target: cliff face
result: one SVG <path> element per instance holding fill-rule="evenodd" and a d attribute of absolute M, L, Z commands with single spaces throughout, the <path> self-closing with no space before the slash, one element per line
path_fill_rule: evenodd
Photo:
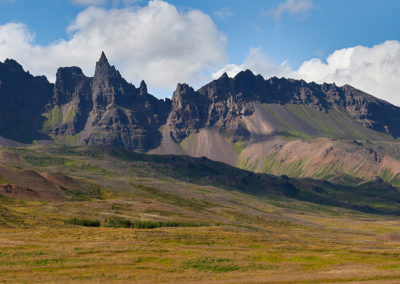
<path fill-rule="evenodd" d="M 35 77 L 26 72 L 15 60 L 7 60 L 0 65 L 0 136 L 22 142 L 30 143 L 35 139 L 50 137 L 67 144 L 80 145 L 112 145 L 131 150 L 146 151 L 157 147 L 162 140 L 160 127 L 166 125 L 173 141 L 180 142 L 193 133 L 197 133 L 204 128 L 214 128 L 233 142 L 247 139 L 250 134 L 243 122 L 243 118 L 251 116 L 260 104 L 283 105 L 291 104 L 311 107 L 325 113 L 335 110 L 362 126 L 396 137 L 400 137 L 400 108 L 378 99 L 348 85 L 341 87 L 331 84 L 306 83 L 305 81 L 273 77 L 266 81 L 261 75 L 256 76 L 249 70 L 237 74 L 234 78 L 230 78 L 225 74 L 196 91 L 186 84 L 179 84 L 171 99 L 159 100 L 148 93 L 146 84 L 143 80 L 138 88 L 127 82 L 115 68 L 110 65 L 103 52 L 97 64 L 94 77 L 86 77 L 79 67 L 66 67 L 57 69 L 56 84 L 50 84 L 45 77 Z"/>
<path fill-rule="evenodd" d="M 172 98 L 173 103 L 171 113 L 168 120 L 172 136 L 178 141 L 184 139 L 188 134 L 197 132 L 201 127 L 218 126 L 229 134 L 244 137 L 248 134 L 240 125 L 237 119 L 253 114 L 256 104 L 291 104 L 312 106 L 321 111 L 327 112 L 331 109 L 335 109 L 347 115 L 365 127 L 396 137 L 400 137 L 400 108 L 378 99 L 348 85 L 339 87 L 334 84 L 325 84 L 307 83 L 303 80 L 281 79 L 274 77 L 266 81 L 261 75 L 256 76 L 248 70 L 239 73 L 233 78 L 229 78 L 226 74 L 199 89 L 197 92 L 187 86 L 179 85 Z"/>
<path fill-rule="evenodd" d="M 159 100 L 148 93 L 146 85 L 143 81 L 138 89 L 124 80 L 114 66 L 110 66 L 104 52 L 96 65 L 95 73 L 93 78 L 85 77 L 78 67 L 60 68 L 57 74 L 57 80 L 54 90 L 54 98 L 50 109 L 51 127 L 49 133 L 65 141 L 65 137 L 72 136 L 74 144 L 81 145 L 111 145 L 121 147 L 126 149 L 144 151 L 158 146 L 161 140 L 161 135 L 159 131 L 160 126 L 164 124 L 170 107 L 170 101 Z M 59 117 L 54 120 L 54 109 Z"/>
<path fill-rule="evenodd" d="M 10 139 L 25 143 L 31 143 L 36 139 L 42 139 L 46 136 L 41 134 L 40 130 L 44 121 L 42 114 L 45 110 L 45 106 L 50 102 L 52 95 L 52 90 L 53 86 L 47 80 L 44 76 L 35 77 L 24 71 L 22 67 L 14 60 L 6 59 L 3 64 L 0 61 L 0 136 Z"/>

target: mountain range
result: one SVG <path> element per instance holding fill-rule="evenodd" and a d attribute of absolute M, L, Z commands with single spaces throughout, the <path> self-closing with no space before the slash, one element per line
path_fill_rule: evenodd
<path fill-rule="evenodd" d="M 393 184 L 400 184 L 400 145 L 397 140 L 400 135 L 400 108 L 347 85 L 308 83 L 304 81 L 274 77 L 266 79 L 247 70 L 239 73 L 232 79 L 225 74 L 197 90 L 186 84 L 178 84 L 171 99 L 159 99 L 148 93 L 146 84 L 143 80 L 138 88 L 127 82 L 102 53 L 92 77 L 86 77 L 79 67 L 63 67 L 58 69 L 55 84 L 50 83 L 44 76 L 33 76 L 14 60 L 8 59 L 0 64 L 0 144 L 7 146 L 26 144 L 44 144 L 53 143 L 74 146 L 100 145 L 120 147 L 126 150 L 155 154 L 173 154 L 199 157 L 203 156 L 251 171 L 295 177 L 310 177 L 346 183 L 358 183 L 380 177 Z"/>

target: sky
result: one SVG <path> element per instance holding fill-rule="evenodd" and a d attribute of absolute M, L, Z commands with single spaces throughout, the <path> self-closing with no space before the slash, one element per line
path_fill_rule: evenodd
<path fill-rule="evenodd" d="M 99 59 L 101 51 L 105 51 L 110 63 L 116 66 L 127 80 L 137 86 L 142 79 L 146 81 L 149 91 L 159 98 L 170 97 L 177 83 L 187 83 L 197 88 L 227 72 L 232 77 L 242 70 L 248 69 L 267 78 L 274 76 L 301 79 L 308 81 L 335 83 L 339 85 L 349 84 L 366 92 L 400 106 L 400 10 L 400 1 L 394 0 L 377 1 L 373 0 L 337 0 L 333 1 L 315 0 L 212 0 L 193 1 L 183 0 L 34 0 L 0 0 L 0 61 L 10 58 L 15 59 L 34 75 L 45 75 L 54 83 L 57 68 L 63 66 L 80 66 L 87 76 L 93 76 L 95 63 Z"/>

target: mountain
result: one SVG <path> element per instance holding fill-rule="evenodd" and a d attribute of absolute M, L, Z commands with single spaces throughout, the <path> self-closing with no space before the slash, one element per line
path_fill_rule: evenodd
<path fill-rule="evenodd" d="M 399 134 L 400 108 L 347 85 L 339 87 L 334 84 L 318 84 L 297 80 L 272 78 L 268 80 L 247 70 L 230 79 L 226 74 L 196 91 L 186 85 L 178 85 L 172 99 L 172 110 L 163 129 L 163 140 L 160 146 L 150 153 L 165 154 L 185 154 L 198 157 L 203 156 L 252 171 L 280 175 L 284 174 L 294 177 L 308 177 L 353 183 L 358 180 L 373 180 L 377 175 L 389 182 L 400 185 L 400 145 L 397 141 Z"/>
<path fill-rule="evenodd" d="M 0 64 L 0 278 L 0 282 L 61 282 L 182 283 L 214 279 L 222 283 L 328 282 L 398 280 L 400 276 L 398 255 L 400 200 L 400 148 L 398 128 L 399 108 L 348 86 L 322 85 L 281 78 L 264 79 L 247 70 L 230 79 L 226 74 L 196 91 L 187 84 L 179 84 L 171 99 L 160 100 L 148 93 L 146 84 L 142 81 L 138 88 L 124 80 L 103 54 L 97 63 L 94 77 L 86 77 L 79 67 L 58 68 L 55 85 L 42 76 L 33 77 L 12 59 Z"/>
<path fill-rule="evenodd" d="M 250 116 L 256 112 L 257 105 L 268 104 L 312 106 L 316 109 L 327 113 L 332 109 L 350 117 L 355 122 L 365 127 L 396 137 L 400 136 L 400 108 L 394 106 L 347 85 L 338 88 L 335 84 L 327 84 L 319 85 L 315 83 L 307 83 L 301 80 L 294 80 L 275 77 L 265 81 L 261 75 L 255 76 L 250 70 L 246 70 L 231 78 L 224 74 L 218 79 L 202 87 L 196 92 L 186 85 L 179 85 L 172 98 L 173 104 L 172 112 L 170 116 L 170 124 L 174 138 L 179 141 L 186 137 L 182 133 L 192 133 L 197 131 L 201 128 L 217 125 L 223 127 L 230 135 L 236 135 L 238 130 L 245 135 L 246 133 L 238 129 L 242 128 L 234 121 L 243 116 Z M 190 123 L 183 129 L 178 117 L 185 117 Z M 308 129 L 304 128 L 303 132 L 312 135 L 318 135 L 318 129 Z M 194 117 L 198 119 L 198 123 L 190 124 Z"/>
<path fill-rule="evenodd" d="M 318 84 L 297 80 L 273 77 L 267 80 L 247 70 L 230 79 L 226 74 L 197 90 L 186 84 L 178 84 L 171 99 L 160 100 L 148 93 L 146 84 L 143 80 L 138 88 L 127 82 L 102 53 L 92 78 L 85 76 L 79 67 L 64 67 L 58 69 L 55 84 L 50 84 L 44 76 L 33 77 L 12 59 L 0 64 L 0 98 L 1 104 L 0 143 L 9 146 L 15 142 L 26 143 L 58 143 L 75 146 L 96 145 L 116 146 L 124 149 L 156 154 L 174 154 L 208 158 L 252 171 L 279 175 L 286 174 L 293 177 L 309 177 L 346 182 L 372 180 L 379 175 L 386 181 L 400 184 L 400 147 L 397 139 L 400 135 L 400 108 L 347 85 L 339 87 L 334 84 Z"/>
<path fill-rule="evenodd" d="M 319 204 L 340 207 L 370 213 L 400 216 L 400 191 L 379 178 L 356 185 L 346 185 L 336 182 L 323 181 L 306 178 L 291 178 L 285 175 L 279 176 L 252 172 L 236 168 L 224 163 L 212 161 L 204 157 L 200 158 L 170 155 L 153 155 L 138 153 L 108 146 L 75 147 L 51 146 L 37 146 L 14 149 L 10 148 L 0 149 L 0 197 L 23 198 L 33 200 L 46 200 L 55 202 L 76 201 L 107 198 L 96 183 L 119 192 L 132 186 L 130 179 L 135 178 L 143 181 L 143 177 L 156 177 L 161 184 L 168 184 L 172 179 L 198 186 L 212 186 L 226 190 L 240 192 L 253 196 L 270 199 L 297 200 Z M 117 177 L 122 180 L 116 182 Z"/>
<path fill-rule="evenodd" d="M 104 53 L 102 53 L 100 60 L 97 62 L 94 77 L 90 78 L 86 77 L 78 67 L 60 68 L 57 72 L 53 98 L 48 107 L 47 118 L 43 132 L 64 143 L 79 145 L 112 145 L 131 150 L 138 150 L 142 151 L 156 147 L 160 137 L 159 127 L 165 123 L 170 104 L 169 100 L 159 100 L 148 93 L 146 84 L 143 80 L 138 88 L 126 82 L 114 66 L 110 66 Z"/>
<path fill-rule="evenodd" d="M 36 139 L 46 138 L 41 132 L 42 125 L 45 119 L 41 116 L 45 111 L 46 104 L 49 102 L 52 96 L 53 85 L 48 82 L 45 76 L 35 77 L 23 70 L 22 66 L 18 64 L 15 60 L 8 59 L 1 63 L 0 61 L 0 136 L 13 140 L 25 143 L 29 143 Z"/>

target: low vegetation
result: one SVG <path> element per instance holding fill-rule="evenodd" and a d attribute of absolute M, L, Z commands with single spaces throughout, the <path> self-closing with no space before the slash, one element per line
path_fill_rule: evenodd
<path fill-rule="evenodd" d="M 37 148 L 1 149 L 14 155 L 3 155 L 0 176 L 12 184 L 25 183 L 24 188 L 37 192 L 39 199 L 31 199 L 0 195 L 0 282 L 9 283 L 83 282 L 87 283 L 114 282 L 184 283 L 194 281 L 224 283 L 299 283 L 384 281 L 393 282 L 400 278 L 400 228 L 398 218 L 394 213 L 398 211 L 396 200 L 397 190 L 378 180 L 352 188 L 311 180 L 281 178 L 268 180 L 272 182 L 263 187 L 263 176 L 243 171 L 204 159 L 194 159 L 170 156 L 149 156 L 106 148 Z M 63 198 L 55 201 L 47 198 L 46 189 L 58 189 Z M 286 187 L 280 195 L 277 189 L 288 182 L 301 190 L 290 193 Z M 25 157 L 39 157 L 43 154 L 54 158 L 49 162 Z M 75 169 L 75 165 L 91 165 Z M 376 211 L 367 212 L 367 205 Z M 304 201 L 312 199 L 320 204 Z M 224 179 L 224 174 L 233 178 Z"/>
<path fill-rule="evenodd" d="M 66 224 L 70 224 L 74 225 L 90 227 L 100 227 L 100 221 L 98 220 L 94 220 L 83 218 L 72 218 L 68 220 L 67 219 Z"/>
<path fill-rule="evenodd" d="M 105 219 L 103 225 L 104 227 L 125 228 L 151 229 L 165 227 L 194 227 L 207 226 L 207 224 L 185 223 L 173 221 L 157 221 L 141 220 L 137 220 L 133 221 L 126 219 L 118 217 L 114 217 Z"/>

